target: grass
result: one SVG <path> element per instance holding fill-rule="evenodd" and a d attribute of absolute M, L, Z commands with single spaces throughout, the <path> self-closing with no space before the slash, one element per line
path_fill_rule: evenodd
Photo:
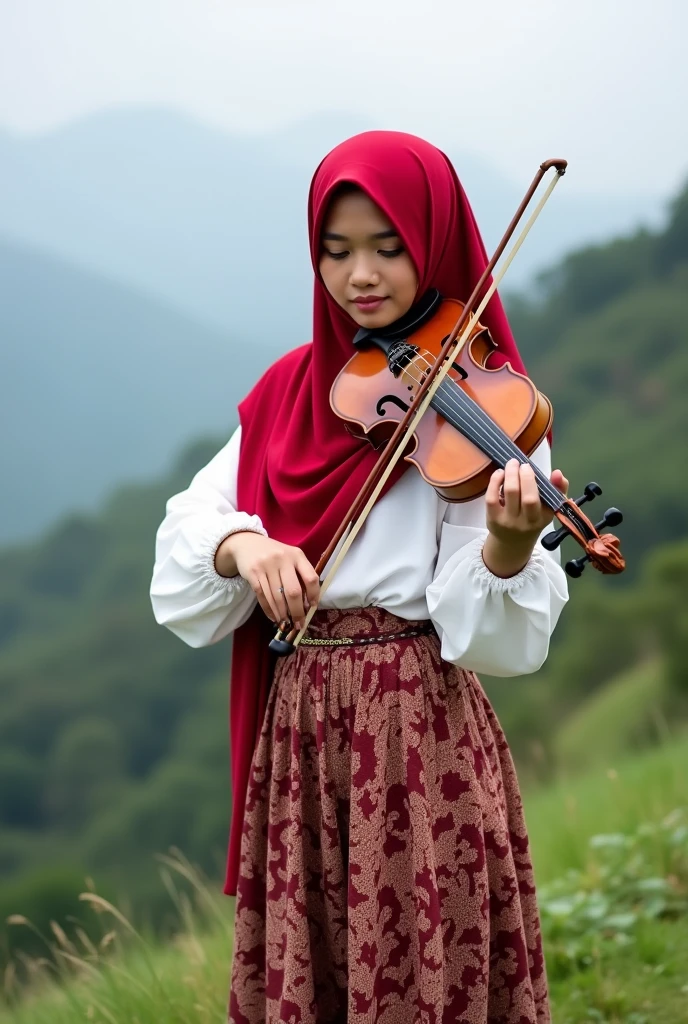
<path fill-rule="evenodd" d="M 165 858 L 164 881 L 179 910 L 181 932 L 166 944 L 135 932 L 116 910 L 89 893 L 84 896 L 103 917 L 105 947 L 72 944 L 56 932 L 51 943 L 65 984 L 54 985 L 51 968 L 35 962 L 28 966 L 33 976 L 29 992 L 14 1008 L 0 1012 L 0 1024 L 75 1024 L 82 1021 L 98 1024 L 208 1024 L 225 1020 L 232 944 L 231 930 L 234 901 L 212 893 L 182 858 Z M 688 741 L 683 740 L 623 761 L 528 795 L 526 807 L 539 884 L 544 886 L 572 871 L 589 872 L 594 855 L 589 848 L 589 837 L 600 833 L 637 831 L 643 821 L 659 821 L 677 807 L 688 808 Z M 674 920 L 639 919 L 623 946 L 593 938 L 587 964 L 550 972 L 554 1024 L 680 1024 L 688 1019 L 688 913 Z M 175 870 L 191 888 L 192 896 L 175 888 Z M 12 988 L 12 977 L 5 978 L 5 988 Z"/>
<path fill-rule="evenodd" d="M 684 1024 L 688 1019 L 688 918 L 676 922 L 657 921 L 644 923 L 637 929 L 634 944 L 619 950 L 617 954 L 563 980 L 550 983 L 553 1024 L 581 1024 L 589 1022 L 603 1022 L 607 1024 Z"/>
<path fill-rule="evenodd" d="M 659 711 L 666 686 L 662 667 L 655 659 L 633 667 L 594 692 L 581 706 L 568 717 L 557 735 L 554 746 L 554 755 L 559 765 L 572 772 L 588 771 L 592 766 L 610 764 L 610 759 L 616 759 L 639 743 L 655 743 L 666 736 L 668 728 Z"/>
<path fill-rule="evenodd" d="M 588 839 L 599 832 L 632 832 L 642 821 L 656 822 L 678 807 L 688 808 L 688 736 L 684 736 L 637 756 L 612 759 L 581 776 L 565 779 L 525 795 L 525 809 L 538 885 L 560 876 L 569 870 L 584 868 L 588 857 Z"/>
<path fill-rule="evenodd" d="M 62 990 L 52 986 L 46 991 L 39 991 L 12 1013 L 0 1014 L 1 1024 L 75 1024 L 82 1021 L 106 1024 L 218 1024 L 225 1020 L 231 953 L 230 926 L 209 928 L 196 945 L 193 940 L 181 941 L 166 947 L 151 947 L 149 951 L 155 978 L 144 962 L 132 953 L 122 957 L 116 968 L 101 968 L 98 974 L 75 980 Z M 688 919 L 677 922 L 648 922 L 640 928 L 635 946 L 550 986 L 554 1024 L 582 1024 L 587 1021 L 608 1024 L 681 1024 L 688 1019 Z"/>
<path fill-rule="evenodd" d="M 177 906 L 181 928 L 166 944 L 150 935 L 138 933 L 116 908 L 92 894 L 83 894 L 92 911 L 104 915 L 104 938 L 110 937 L 110 943 L 93 945 L 82 932 L 81 942 L 70 941 L 59 928 L 49 941 L 55 968 L 48 959 L 26 963 L 31 977 L 27 995 L 23 994 L 13 1007 L 0 1014 L 0 1024 L 66 1024 L 89 1020 L 97 1024 L 208 1024 L 225 1020 L 232 949 L 232 914 L 234 902 L 216 894 L 179 854 L 164 859 L 163 880 Z M 175 883 L 175 877 L 191 884 L 192 898 Z M 12 989 L 12 978 L 5 978 L 5 989 Z"/>

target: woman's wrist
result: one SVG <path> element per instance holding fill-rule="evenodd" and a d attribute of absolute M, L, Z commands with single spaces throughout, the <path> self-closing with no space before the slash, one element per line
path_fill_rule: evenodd
<path fill-rule="evenodd" d="M 482 551 L 482 559 L 487 569 L 495 576 L 506 579 L 515 576 L 525 568 L 531 558 L 535 544 L 537 540 L 537 534 L 533 537 L 529 536 L 506 542 L 488 533 Z"/>
<path fill-rule="evenodd" d="M 238 576 L 239 572 L 236 559 L 237 539 L 249 533 L 255 533 L 255 531 L 247 530 L 241 530 L 233 533 L 226 537 L 219 545 L 215 553 L 214 564 L 218 575 L 229 578 Z"/>

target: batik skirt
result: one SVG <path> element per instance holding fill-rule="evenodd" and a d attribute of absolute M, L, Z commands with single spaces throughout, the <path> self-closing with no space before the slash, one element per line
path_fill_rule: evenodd
<path fill-rule="evenodd" d="M 549 1024 L 550 1014 L 531 859 L 516 774 L 505 738 L 477 677 L 441 661 L 439 640 L 428 622 L 409 622 L 377 608 L 316 612 L 306 636 L 314 641 L 277 663 L 261 734 L 253 757 L 245 812 L 236 905 L 228 1021 L 240 1024 Z"/>

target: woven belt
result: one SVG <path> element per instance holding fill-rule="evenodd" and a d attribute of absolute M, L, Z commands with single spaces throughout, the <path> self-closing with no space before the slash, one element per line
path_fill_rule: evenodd
<path fill-rule="evenodd" d="M 304 636 L 300 641 L 300 645 L 313 646 L 355 646 L 389 642 L 431 634 L 435 631 L 432 623 L 429 619 L 427 624 L 421 627 L 411 628 L 396 633 L 354 638 L 350 637 L 332 638 L 317 638 Z"/>

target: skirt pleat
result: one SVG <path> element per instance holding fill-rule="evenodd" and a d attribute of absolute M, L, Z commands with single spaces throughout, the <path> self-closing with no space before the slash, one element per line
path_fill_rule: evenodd
<path fill-rule="evenodd" d="M 436 634 L 357 646 L 304 646 L 278 662 L 250 775 L 243 829 L 236 906 L 228 1020 L 233 1024 L 518 1024 L 549 1024 L 550 1018 L 534 881 L 521 800 L 512 760 L 504 735 L 476 676 L 441 661 Z M 307 635 L 322 639 L 382 635 L 418 626 L 377 608 L 316 612 Z"/>

